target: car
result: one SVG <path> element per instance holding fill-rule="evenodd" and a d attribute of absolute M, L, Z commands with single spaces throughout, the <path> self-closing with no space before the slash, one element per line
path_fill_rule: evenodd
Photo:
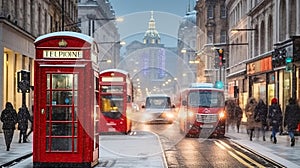
<path fill-rule="evenodd" d="M 173 123 L 176 117 L 175 114 L 175 105 L 171 104 L 171 100 L 170 96 L 163 94 L 154 94 L 146 97 L 146 100 L 144 105 L 142 105 L 143 111 L 142 121 L 146 123 Z"/>

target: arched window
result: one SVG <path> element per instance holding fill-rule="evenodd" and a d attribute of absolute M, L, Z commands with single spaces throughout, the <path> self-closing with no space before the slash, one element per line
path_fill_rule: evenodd
<path fill-rule="evenodd" d="M 279 17 L 279 40 L 281 41 L 285 40 L 286 36 L 286 30 L 287 32 L 286 27 L 287 26 L 286 23 L 287 18 L 286 15 L 286 5 L 285 0 L 281 0 L 280 2 Z"/>
<path fill-rule="evenodd" d="M 268 19 L 268 24 L 267 22 L 268 26 L 267 41 L 268 41 L 267 45 L 267 49 L 268 51 L 272 50 L 273 42 L 273 20 L 271 14 Z"/>
<path fill-rule="evenodd" d="M 254 57 L 258 55 L 259 47 L 259 37 L 258 32 L 253 33 L 254 35 Z M 258 26 L 256 24 L 255 29 L 258 30 Z"/>
<path fill-rule="evenodd" d="M 290 25 L 289 30 L 289 34 L 291 35 L 295 35 L 296 33 L 296 16 L 297 10 L 296 6 L 297 8 L 296 0 L 291 0 L 290 3 L 290 9 L 292 10 L 289 10 L 289 27 Z"/>
<path fill-rule="evenodd" d="M 265 51 L 265 25 L 264 21 L 261 22 L 260 33 L 260 54 L 264 53 Z"/>
<path fill-rule="evenodd" d="M 34 0 L 30 0 L 30 6 L 29 4 L 30 8 L 30 30 L 33 35 L 34 33 L 34 24 L 35 26 L 34 22 L 35 24 L 35 18 L 34 20 L 35 13 L 34 8 L 35 10 L 34 6 L 35 8 Z"/>

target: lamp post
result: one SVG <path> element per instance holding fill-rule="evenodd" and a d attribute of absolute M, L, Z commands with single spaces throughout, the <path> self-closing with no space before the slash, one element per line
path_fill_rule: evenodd
<path fill-rule="evenodd" d="M 113 68 L 116 68 L 117 62 L 117 57 L 116 59 L 117 55 L 116 53 L 117 49 L 119 51 L 122 46 L 127 44 L 123 41 L 114 41 L 110 42 L 99 42 L 96 44 L 101 45 L 105 45 L 110 44 L 111 46 L 107 51 L 106 53 L 109 53 L 107 52 L 112 53 L 108 55 L 113 58 L 112 59 L 111 61 L 110 59 L 110 63 L 113 62 Z M 118 45 L 116 48 L 115 45 Z M 119 53 L 118 55 L 120 55 Z M 104 56 L 103 54 L 102 56 Z M 112 52 L 109 52 L 110 51 Z"/>
<path fill-rule="evenodd" d="M 247 35 L 247 41 L 244 43 L 231 44 L 230 46 L 234 46 L 232 45 L 239 46 L 243 45 L 247 47 L 241 47 L 235 48 L 231 47 L 229 48 L 232 53 L 230 54 L 232 59 L 231 62 L 231 68 L 234 64 L 236 67 L 236 69 L 242 70 L 246 70 L 247 68 L 245 62 L 249 57 L 248 55 L 252 55 L 250 53 L 255 50 L 250 50 L 253 44 L 255 44 L 251 41 L 253 34 L 254 36 L 254 40 L 258 33 L 257 34 L 258 29 L 257 28 L 253 28 L 249 27 L 251 28 L 234 28 L 230 29 L 231 37 L 230 35 L 229 42 L 235 41 L 238 37 L 240 37 L 246 35 Z M 243 88 L 239 88 L 239 86 L 243 86 L 245 81 L 248 80 L 248 96 L 251 97 L 252 95 L 252 86 L 250 86 L 252 82 L 250 82 L 251 77 L 247 78 L 243 77 L 242 81 L 238 78 L 232 79 L 232 84 L 231 82 L 233 88 L 231 88 L 233 91 L 233 96 L 239 104 L 240 98 L 240 96 L 244 96 L 239 94 L 239 90 L 242 89 L 243 91 Z M 233 58 L 237 58 L 237 57 L 241 58 L 238 60 Z M 244 104 L 243 99 L 241 99 L 242 101 L 241 105 L 242 104 Z M 230 67 L 229 69 L 230 73 L 232 70 Z"/>

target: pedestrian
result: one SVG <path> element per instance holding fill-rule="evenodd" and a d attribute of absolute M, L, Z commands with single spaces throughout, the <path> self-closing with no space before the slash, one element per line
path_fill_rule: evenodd
<path fill-rule="evenodd" d="M 26 143 L 27 141 L 27 137 L 26 137 L 28 126 L 28 122 L 30 118 L 29 110 L 28 109 L 24 103 L 20 109 L 19 107 L 18 116 L 18 128 L 20 131 L 19 139 L 19 143 L 21 143 L 22 138 L 23 139 L 23 143 Z"/>
<path fill-rule="evenodd" d="M 26 135 L 27 140 L 29 143 L 29 138 L 28 140 L 29 135 L 33 132 L 33 116 L 34 110 L 34 106 L 32 106 L 32 114 L 29 119 L 29 120 L 31 123 L 31 127 L 29 131 Z"/>
<path fill-rule="evenodd" d="M 288 126 L 287 127 L 291 142 L 291 143 L 292 148 L 295 144 L 294 130 L 295 131 L 297 129 L 300 115 L 300 109 L 297 103 L 295 98 L 291 98 L 289 99 L 289 103 L 286 107 L 285 114 L 284 127 Z"/>
<path fill-rule="evenodd" d="M 268 119 L 270 120 L 270 124 L 272 127 L 271 142 L 273 138 L 274 139 L 273 142 L 275 145 L 277 142 L 276 133 L 280 132 L 279 131 L 280 126 L 282 123 L 282 114 L 281 107 L 279 106 L 277 98 L 273 98 L 271 101 L 271 105 L 269 106 L 268 115 Z"/>
<path fill-rule="evenodd" d="M 267 140 L 265 138 L 265 134 L 267 127 L 268 123 L 267 125 L 267 116 L 268 112 L 267 110 L 267 106 L 263 100 L 261 99 L 259 99 L 258 103 L 255 110 L 256 113 L 254 117 L 256 120 L 256 122 L 260 122 L 261 124 L 261 128 L 263 136 L 263 141 Z"/>
<path fill-rule="evenodd" d="M 243 114 L 243 112 L 240 106 L 238 105 L 240 104 L 236 104 L 235 109 L 235 116 L 236 120 L 237 132 L 239 133 L 240 126 Z"/>
<path fill-rule="evenodd" d="M 257 105 L 257 102 L 255 98 L 251 97 L 252 98 L 249 98 L 245 108 L 245 111 L 247 119 L 247 130 L 249 133 L 250 137 L 250 141 L 252 141 L 254 131 L 256 128 L 260 127 L 260 122 L 256 122 L 254 117 L 255 115 L 255 109 Z"/>
<path fill-rule="evenodd" d="M 16 122 L 17 124 L 17 115 L 16 111 L 13 107 L 13 105 L 9 102 L 7 102 L 6 105 L 5 109 L 2 111 L 1 116 L 1 120 L 3 123 L 2 130 L 3 128 L 4 133 L 5 141 L 7 149 L 5 150 L 9 151 L 10 147 L 13 138 Z"/>
<path fill-rule="evenodd" d="M 235 120 L 235 116 L 234 112 L 235 108 L 235 101 L 231 99 L 230 100 L 226 100 L 225 103 L 226 120 L 226 124 L 227 132 L 228 132 L 229 127 L 232 127 L 233 130 Z"/>

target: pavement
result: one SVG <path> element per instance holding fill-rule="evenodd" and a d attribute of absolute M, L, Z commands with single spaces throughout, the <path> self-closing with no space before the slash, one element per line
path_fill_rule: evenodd
<path fill-rule="evenodd" d="M 157 135 L 150 132 L 142 131 L 137 131 L 130 135 L 101 135 L 100 142 L 100 153 L 99 164 L 95 167 L 130 168 L 138 168 L 142 167 L 157 168 L 166 168 L 167 165 L 161 143 Z M 288 135 L 277 135 L 278 142 L 274 145 L 270 140 L 271 131 L 266 132 L 266 141 L 263 141 L 261 135 L 256 135 L 251 142 L 244 126 L 242 126 L 239 133 L 234 129 L 230 127 L 226 135 L 228 137 L 233 141 L 250 149 L 254 150 L 258 153 L 271 159 L 289 168 L 300 168 L 300 137 L 296 135 L 296 143 L 294 147 L 290 147 L 290 140 Z M 4 137 L 3 133 L 0 133 L 0 168 L 2 168 L 5 163 L 13 161 L 31 153 L 32 151 L 32 142 L 26 143 L 18 143 L 18 132 L 16 130 L 10 151 L 6 151 L 6 147 L 4 141 Z M 32 168 L 32 157 L 30 157 L 19 164 L 13 167 Z M 28 138 L 32 140 L 32 137 Z"/>

